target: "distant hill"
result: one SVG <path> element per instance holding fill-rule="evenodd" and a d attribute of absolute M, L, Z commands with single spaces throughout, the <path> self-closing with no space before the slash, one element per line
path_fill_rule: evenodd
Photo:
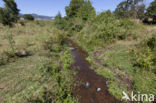
<path fill-rule="evenodd" d="M 54 17 L 47 16 L 35 14 L 30 14 L 35 17 L 35 20 L 50 20 L 54 18 Z M 25 14 L 20 14 L 20 16 L 24 15 Z"/>

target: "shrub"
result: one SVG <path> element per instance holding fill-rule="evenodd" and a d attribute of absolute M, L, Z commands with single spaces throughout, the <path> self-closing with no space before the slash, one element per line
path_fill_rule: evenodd
<path fill-rule="evenodd" d="M 118 33 L 118 29 L 117 24 L 118 22 L 117 21 L 111 13 L 110 11 L 105 11 L 107 12 L 104 12 L 100 14 L 96 17 L 94 21 L 93 28 L 95 28 L 93 32 L 94 33 L 94 37 L 96 40 L 97 38 L 100 44 L 100 42 L 103 43 L 110 43 L 114 41 L 115 40 Z"/>
<path fill-rule="evenodd" d="M 46 22 L 41 20 L 36 20 L 35 23 L 40 26 L 42 27 L 46 25 Z"/>
<path fill-rule="evenodd" d="M 65 55 L 61 57 L 61 61 L 63 61 L 63 68 L 65 69 L 69 69 L 71 65 L 73 62 L 72 58 L 73 60 L 73 58 L 69 50 L 66 50 L 64 54 Z"/>
<path fill-rule="evenodd" d="M 26 14 L 22 16 L 24 19 L 25 20 L 33 21 L 35 18 L 30 14 Z"/>
<path fill-rule="evenodd" d="M 129 19 L 120 19 L 119 22 L 118 27 L 120 27 L 119 31 L 120 29 L 120 33 L 118 35 L 118 39 L 122 39 L 121 40 L 125 39 L 128 35 L 127 34 L 132 27 L 133 27 L 134 23 Z"/>
<path fill-rule="evenodd" d="M 153 50 L 156 46 L 156 35 L 153 35 L 152 38 L 151 38 L 147 41 L 147 45 Z"/>
<path fill-rule="evenodd" d="M 8 41 L 10 48 L 10 52 L 9 55 L 10 53 L 15 56 L 15 43 L 12 33 L 11 33 L 7 35 L 6 38 Z"/>
<path fill-rule="evenodd" d="M 84 2 L 83 6 L 82 6 L 78 9 L 77 16 L 78 17 L 82 19 L 84 21 L 91 20 L 95 18 L 96 16 L 96 12 L 90 1 L 89 0 Z"/>
<path fill-rule="evenodd" d="M 20 20 L 20 21 L 17 22 L 22 26 L 25 26 L 25 22 Z"/>
<path fill-rule="evenodd" d="M 2 8 L 0 8 L 0 23 L 2 23 L 4 25 L 10 25 L 11 26 L 12 25 L 12 21 L 9 17 L 9 12 L 6 10 Z"/>
<path fill-rule="evenodd" d="M 55 18 L 54 20 L 54 24 L 58 29 L 62 29 L 61 30 L 66 28 L 67 26 L 67 22 L 65 18 L 62 18 L 61 14 L 59 13 L 58 13 Z"/>
<path fill-rule="evenodd" d="M 63 33 L 57 29 L 55 30 L 57 31 L 55 31 L 53 36 L 48 39 L 49 40 L 44 41 L 43 45 L 44 49 L 47 49 L 53 52 L 59 52 L 62 48 L 63 46 L 62 45 L 64 41 L 65 37 L 66 36 L 61 34 Z"/>
<path fill-rule="evenodd" d="M 77 39 L 81 42 L 79 42 L 81 46 L 86 47 L 91 50 L 95 48 L 96 47 L 105 47 L 106 45 L 111 43 L 118 39 L 123 39 L 127 37 L 127 33 L 130 28 L 132 27 L 133 23 L 133 22 L 128 19 L 121 20 L 117 20 L 114 16 L 110 11 L 106 11 L 99 14 L 92 22 L 93 23 L 86 23 L 85 27 L 83 28 L 77 36 Z"/>
<path fill-rule="evenodd" d="M 144 50 L 143 54 L 142 52 L 138 53 L 135 54 L 135 61 L 134 66 L 136 66 L 142 69 L 146 70 L 151 71 L 151 70 L 153 66 L 153 60 L 152 62 L 153 58 L 152 53 L 149 47 L 148 47 Z"/>

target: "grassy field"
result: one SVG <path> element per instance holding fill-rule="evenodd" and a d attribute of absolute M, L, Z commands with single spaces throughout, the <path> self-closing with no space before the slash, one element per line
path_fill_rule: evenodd
<path fill-rule="evenodd" d="M 143 93 L 151 93 L 156 95 L 155 84 L 156 78 L 155 71 L 156 63 L 154 38 L 155 38 L 156 29 L 154 25 L 147 25 L 140 23 L 136 24 L 131 20 L 128 19 L 119 21 L 112 17 L 109 22 L 105 22 L 109 19 L 104 17 L 108 14 L 103 13 L 100 17 L 106 19 L 102 23 L 96 20 L 92 23 L 95 25 L 84 24 L 84 27 L 79 31 L 66 31 L 56 28 L 56 24 L 53 23 L 53 21 L 35 21 L 31 22 L 25 21 L 23 26 L 19 23 L 11 28 L 0 25 L 0 84 L 0 101 L 3 103 L 22 103 L 20 102 L 36 103 L 40 102 L 41 103 L 51 102 L 58 103 L 74 103 L 78 101 L 71 95 L 72 86 L 74 82 L 74 78 L 72 76 L 76 73 L 69 69 L 73 61 L 72 56 L 68 49 L 63 43 L 64 39 L 67 37 L 72 39 L 85 50 L 89 53 L 87 60 L 91 63 L 93 71 L 94 69 L 97 74 L 101 75 L 108 80 L 108 84 L 109 92 L 118 99 L 120 100 L 123 96 L 122 92 L 124 91 L 129 94 L 133 91 L 136 93 L 138 92 Z M 22 51 L 26 52 L 26 55 L 22 57 L 18 55 L 18 51 Z M 74 35 L 68 33 L 70 33 L 77 33 Z M 113 24 L 115 22 L 116 29 Z M 108 26 L 104 25 L 108 24 Z M 68 28 L 69 30 L 72 28 Z"/>
<path fill-rule="evenodd" d="M 17 24 L 11 28 L 5 27 L 1 25 L 0 28 L 0 85 L 0 99 L 1 103 L 22 103 L 20 102 L 27 103 L 38 103 L 52 102 L 62 103 L 60 102 L 76 101 L 69 95 L 71 90 L 72 78 L 72 73 L 69 69 L 70 63 L 66 62 L 66 60 L 61 59 L 60 55 L 66 51 L 68 51 L 58 43 L 62 40 L 59 36 L 64 33 L 54 28 L 51 21 L 35 21 L 33 22 L 25 22 L 24 26 Z M 21 50 L 27 53 L 24 57 L 20 57 L 13 54 Z M 60 70 L 60 61 L 64 65 L 68 65 L 61 70 Z M 69 54 L 63 54 L 69 58 L 68 61 L 72 61 L 72 58 L 69 57 L 70 52 Z M 58 79 L 61 80 L 61 85 L 58 80 Z M 60 36 L 63 38 L 64 36 Z"/>

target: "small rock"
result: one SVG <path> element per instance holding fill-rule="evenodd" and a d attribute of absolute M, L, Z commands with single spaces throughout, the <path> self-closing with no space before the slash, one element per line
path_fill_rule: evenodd
<path fill-rule="evenodd" d="M 101 88 L 97 88 L 97 92 L 100 92 L 101 90 Z"/>
<path fill-rule="evenodd" d="M 22 49 L 21 50 L 17 50 L 16 53 L 17 56 L 22 57 L 27 56 L 28 55 L 26 51 Z"/>
<path fill-rule="evenodd" d="M 85 86 L 88 87 L 90 86 L 90 83 L 88 82 L 86 82 Z"/>
<path fill-rule="evenodd" d="M 75 49 L 75 48 L 70 47 L 69 49 L 71 50 L 71 51 Z"/>
<path fill-rule="evenodd" d="M 108 85 L 108 81 L 106 81 L 106 85 Z"/>

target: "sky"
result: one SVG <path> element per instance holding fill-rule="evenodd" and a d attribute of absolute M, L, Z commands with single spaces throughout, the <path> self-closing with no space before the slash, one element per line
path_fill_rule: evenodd
<path fill-rule="evenodd" d="M 25 14 L 29 14 L 33 13 L 41 15 L 50 16 L 54 16 L 59 12 L 61 12 L 62 16 L 65 16 L 65 6 L 69 5 L 70 1 L 71 0 L 15 0 L 17 4 L 19 9 L 20 9 L 20 13 Z M 97 12 L 101 12 L 109 9 L 110 10 L 112 11 L 115 10 L 116 6 L 122 1 L 124 0 L 91 0 L 92 3 Z M 153 1 L 154 0 L 145 0 L 146 4 L 151 4 L 149 3 Z M 4 5 L 4 3 L 0 0 L 0 7 L 3 7 Z"/>

